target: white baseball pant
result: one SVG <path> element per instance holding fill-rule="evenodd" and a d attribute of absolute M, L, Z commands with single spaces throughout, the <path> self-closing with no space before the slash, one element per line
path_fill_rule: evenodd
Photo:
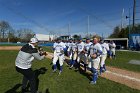
<path fill-rule="evenodd" d="M 90 57 L 88 67 L 90 68 L 94 67 L 92 68 L 98 69 L 100 61 L 100 58 L 99 57 L 95 59 L 91 58 Z"/>
<path fill-rule="evenodd" d="M 107 59 L 107 54 L 103 55 L 101 55 L 100 61 L 101 59 L 100 64 L 100 65 L 102 68 L 105 63 L 106 57 Z"/>
<path fill-rule="evenodd" d="M 64 61 L 64 54 L 58 53 L 54 53 L 53 64 L 54 66 L 59 59 L 59 63 L 61 67 L 62 66 Z"/>

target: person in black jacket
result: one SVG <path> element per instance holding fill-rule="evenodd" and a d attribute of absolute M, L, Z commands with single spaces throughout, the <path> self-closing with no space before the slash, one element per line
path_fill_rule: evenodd
<path fill-rule="evenodd" d="M 46 52 L 45 52 L 40 55 L 40 53 L 39 53 L 37 48 L 35 47 L 38 45 L 38 41 L 37 38 L 31 38 L 30 42 L 22 47 L 17 56 L 16 61 L 15 59 L 15 64 L 17 72 L 21 73 L 23 75 L 22 86 L 22 93 L 26 92 L 26 87 L 29 80 L 31 93 L 37 93 L 36 85 L 35 74 L 33 70 L 31 69 L 32 63 L 32 62 L 34 59 L 34 58 L 38 60 L 40 60 L 44 59 L 45 55 L 46 57 Z"/>

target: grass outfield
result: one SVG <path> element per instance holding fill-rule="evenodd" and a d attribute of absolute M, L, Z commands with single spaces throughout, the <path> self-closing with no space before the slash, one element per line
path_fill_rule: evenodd
<path fill-rule="evenodd" d="M 53 53 L 53 48 L 48 46 L 47 47 L 43 47 L 44 51 L 46 51 L 52 53 Z"/>
<path fill-rule="evenodd" d="M 69 70 L 67 66 L 64 65 L 64 70 L 62 74 L 58 77 L 57 78 L 57 73 L 56 73 L 52 75 L 51 74 L 52 71 L 50 63 L 51 63 L 51 60 L 47 59 L 44 60 L 40 62 L 35 61 L 33 64 L 33 68 L 34 70 L 44 67 L 48 68 L 48 69 L 45 74 L 43 74 L 39 75 L 39 90 L 43 92 L 44 93 L 59 93 L 57 92 L 64 93 L 140 93 L 140 91 L 138 90 L 132 89 L 124 85 L 120 84 L 114 82 L 100 77 L 98 80 L 96 85 L 91 85 L 89 84 L 89 80 L 87 77 L 72 70 Z M 0 93 L 19 93 L 21 87 L 18 86 L 18 84 L 20 84 L 22 76 L 22 75 L 16 72 L 15 69 L 14 62 L 18 51 L 0 51 Z M 47 91 L 47 92 L 44 91 L 48 90 Z"/>
<path fill-rule="evenodd" d="M 140 72 L 140 65 L 138 65 L 127 63 L 131 60 L 140 60 L 140 53 L 133 52 L 123 51 L 116 51 L 116 59 L 115 60 L 111 60 L 107 59 L 106 64 L 106 65 L 111 66 L 113 66 L 119 68 L 128 70 L 138 72 Z"/>
<path fill-rule="evenodd" d="M 25 44 L 22 43 L 9 43 L 3 44 L 5 43 L 0 43 L 0 46 L 21 46 Z"/>

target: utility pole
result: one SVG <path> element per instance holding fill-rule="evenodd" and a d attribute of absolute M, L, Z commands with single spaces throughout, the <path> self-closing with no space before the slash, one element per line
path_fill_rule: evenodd
<path fill-rule="evenodd" d="M 131 31 L 131 27 L 130 22 L 131 18 L 130 7 L 129 10 L 129 16 L 126 16 L 126 19 L 130 18 L 129 19 L 129 34 L 128 32 L 129 39 L 128 37 L 129 42 L 128 40 L 129 44 L 128 43 L 129 47 L 128 45 L 129 49 L 130 47 L 131 36 L 130 38 Z"/>
<path fill-rule="evenodd" d="M 130 29 L 131 31 L 130 24 L 131 15 L 130 12 L 130 7 L 129 10 L 129 41 L 130 39 Z"/>
<path fill-rule="evenodd" d="M 69 21 L 68 28 L 68 35 L 70 39 L 70 26 L 71 26 Z"/>
<path fill-rule="evenodd" d="M 123 27 L 124 15 L 124 7 L 122 11 L 121 22 L 121 31 Z"/>
<path fill-rule="evenodd" d="M 135 23 L 135 19 L 136 11 L 136 0 L 134 0 L 133 7 L 133 27 L 132 28 L 134 32 L 135 28 L 134 30 Z"/>
<path fill-rule="evenodd" d="M 87 25 L 87 36 L 88 38 L 89 30 L 89 16 L 88 14 Z"/>
<path fill-rule="evenodd" d="M 104 39 L 104 36 L 102 32 L 102 39 Z"/>

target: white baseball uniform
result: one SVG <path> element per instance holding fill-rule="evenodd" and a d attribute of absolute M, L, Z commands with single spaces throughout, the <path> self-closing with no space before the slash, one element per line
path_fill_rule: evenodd
<path fill-rule="evenodd" d="M 56 41 L 53 45 L 53 49 L 55 49 L 55 48 L 58 43 Z"/>
<path fill-rule="evenodd" d="M 115 55 L 115 51 L 116 45 L 115 43 L 110 43 L 109 45 L 111 53 L 113 54 L 111 55 Z"/>
<path fill-rule="evenodd" d="M 68 51 L 69 53 L 70 51 L 70 59 L 76 60 L 77 56 L 77 47 L 76 43 L 73 43 L 69 46 Z"/>
<path fill-rule="evenodd" d="M 88 55 L 90 47 L 92 44 L 90 41 L 89 43 L 85 43 L 85 48 L 86 52 L 84 56 L 84 63 L 87 64 L 87 61 L 89 57 Z"/>
<path fill-rule="evenodd" d="M 85 43 L 83 42 L 77 44 L 78 54 L 77 62 L 79 63 L 83 55 L 81 52 L 84 50 Z"/>
<path fill-rule="evenodd" d="M 58 43 L 57 42 L 54 46 L 54 53 L 53 64 L 55 65 L 57 61 L 58 59 L 59 61 L 60 66 L 62 66 L 64 61 L 64 48 L 66 48 L 65 44 L 62 42 Z"/>
<path fill-rule="evenodd" d="M 90 51 L 89 49 L 90 53 L 90 56 L 94 54 L 96 54 L 98 56 L 95 58 L 90 57 L 90 60 L 88 61 L 90 61 L 88 65 L 89 68 L 93 68 L 92 67 L 95 69 L 98 69 L 100 61 L 100 57 L 102 53 L 102 48 L 100 44 L 98 43 L 94 44 L 93 46 L 93 43 L 90 47 Z"/>
<path fill-rule="evenodd" d="M 107 57 L 107 51 L 109 51 L 109 45 L 108 44 L 104 42 L 105 43 L 101 44 L 102 49 L 101 62 L 100 60 L 101 63 L 100 64 L 102 68 L 105 63 L 105 61 Z"/>

